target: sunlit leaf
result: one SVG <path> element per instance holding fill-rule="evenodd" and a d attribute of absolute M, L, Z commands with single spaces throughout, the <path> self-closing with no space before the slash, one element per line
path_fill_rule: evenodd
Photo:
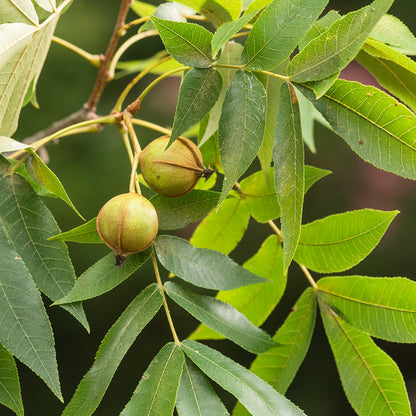
<path fill-rule="evenodd" d="M 209 377 L 236 397 L 249 411 L 252 415 L 265 416 L 304 416 L 303 412 L 264 381 L 242 366 L 219 352 L 197 342 L 189 340 L 185 340 L 181 347 L 185 354 Z"/>
<path fill-rule="evenodd" d="M 48 238 L 48 240 L 55 241 L 67 241 L 81 243 L 95 244 L 99 244 L 103 243 L 97 231 L 96 222 L 96 217 L 87 222 L 66 232 L 61 233 Z"/>
<path fill-rule="evenodd" d="M 94 363 L 90 369 L 85 375 L 78 386 L 74 395 L 62 414 L 62 416 L 88 416 L 92 415 L 99 404 L 113 377 L 115 372 L 124 356 L 141 331 L 154 316 L 163 304 L 163 296 L 156 284 L 152 284 L 145 289 L 138 295 L 133 300 L 109 330 L 102 341 L 95 357 Z"/>
<path fill-rule="evenodd" d="M 32 25 L 37 25 L 39 21 L 35 8 L 31 0 L 6 0 L 1 2 L 0 7 L 0 23 L 16 22 L 20 22 Z"/>
<path fill-rule="evenodd" d="M 174 408 L 178 389 L 184 362 L 184 356 L 180 348 L 172 342 L 165 345 L 154 358 L 145 372 L 132 397 L 119 416 L 151 416 L 172 415 Z"/>
<path fill-rule="evenodd" d="M 266 280 L 241 267 L 227 256 L 217 251 L 203 248 L 196 248 L 186 240 L 177 237 L 166 235 L 159 235 L 155 241 L 155 247 L 158 258 L 164 267 L 172 273 L 186 281 L 200 287 L 217 290 L 225 290 L 234 289 L 238 287 L 263 282 Z"/>
<path fill-rule="evenodd" d="M 0 153 L 9 152 L 11 152 L 25 149 L 30 147 L 31 146 L 24 143 L 20 142 L 19 142 L 13 139 L 7 137 L 1 136 L 0 137 Z"/>
<path fill-rule="evenodd" d="M 322 301 L 320 301 L 321 313 L 325 328 L 335 359 L 345 393 L 350 403 L 359 416 L 378 415 L 395 415 L 411 416 L 411 411 L 402 375 L 395 362 L 375 344 L 369 336 L 359 331 L 344 321 Z"/>

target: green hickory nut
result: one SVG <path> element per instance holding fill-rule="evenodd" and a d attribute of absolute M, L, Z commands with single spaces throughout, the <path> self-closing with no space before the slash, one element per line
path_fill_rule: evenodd
<path fill-rule="evenodd" d="M 156 210 L 149 200 L 137 193 L 125 193 L 112 198 L 102 207 L 97 217 L 96 225 L 98 233 L 105 244 L 113 250 L 116 258 L 116 265 L 122 265 L 126 257 L 130 254 L 142 251 L 152 244 L 156 237 L 158 230 L 158 219 Z"/>
<path fill-rule="evenodd" d="M 170 135 L 166 135 L 153 140 L 150 144 L 144 148 L 140 154 L 139 162 L 142 174 L 144 179 L 151 189 L 162 195 L 169 197 L 176 197 L 184 195 L 190 192 L 195 186 L 201 177 L 208 179 L 212 174 L 212 170 L 203 166 L 202 157 L 200 150 L 191 140 L 183 137 L 179 137 L 166 149 L 170 139 Z"/>

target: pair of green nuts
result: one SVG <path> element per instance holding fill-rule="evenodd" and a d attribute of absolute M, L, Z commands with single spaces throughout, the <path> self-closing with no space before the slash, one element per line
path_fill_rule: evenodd
<path fill-rule="evenodd" d="M 158 217 L 155 209 L 149 200 L 137 193 L 125 193 L 110 199 L 101 209 L 97 217 L 97 230 L 104 243 L 112 249 L 116 257 L 116 264 L 121 266 L 127 255 L 142 251 L 152 244 L 158 232 Z M 211 169 L 206 169 L 203 165 L 201 152 L 193 142 L 183 137 L 178 138 L 166 149 L 170 139 L 169 135 L 154 140 L 140 153 L 139 162 L 144 179 L 151 189 L 167 197 L 174 197 L 181 196 L 191 191 L 201 177 L 207 177 L 212 173 Z"/>

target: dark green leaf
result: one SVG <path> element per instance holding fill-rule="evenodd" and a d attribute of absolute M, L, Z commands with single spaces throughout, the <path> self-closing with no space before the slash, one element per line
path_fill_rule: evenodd
<path fill-rule="evenodd" d="M 294 378 L 309 348 L 315 324 L 316 314 L 316 299 L 315 295 L 309 287 L 302 295 L 297 302 L 283 324 L 276 333 L 273 339 L 277 342 L 278 346 L 273 348 L 266 352 L 257 356 L 250 368 L 251 371 L 276 389 L 279 393 L 284 394 Z M 249 414 L 245 408 L 238 402 L 233 412 L 233 416 L 245 416 Z"/>
<path fill-rule="evenodd" d="M 212 51 L 214 58 L 217 54 L 226 43 L 229 40 L 237 33 L 255 16 L 256 12 L 245 14 L 240 18 L 232 22 L 227 22 L 220 26 L 214 34 L 212 40 Z"/>
<path fill-rule="evenodd" d="M 92 415 L 98 406 L 108 387 L 115 372 L 124 356 L 136 338 L 159 310 L 163 302 L 163 295 L 156 284 L 151 284 L 138 295 L 133 300 L 109 330 L 102 341 L 95 357 L 94 363 L 90 369 L 85 375 L 78 386 L 74 395 L 62 414 L 62 416 L 88 416 Z"/>
<path fill-rule="evenodd" d="M 365 86 L 357 82 L 347 81 L 338 79 L 326 94 L 317 101 L 312 91 L 299 84 L 298 88 L 314 105 L 325 117 L 335 132 L 345 139 L 354 151 L 365 160 L 379 168 L 410 179 L 416 179 L 415 145 L 414 134 L 416 126 L 416 117 L 408 108 L 397 102 L 394 98 L 372 86 Z"/>
<path fill-rule="evenodd" d="M 303 412 L 269 385 L 244 367 L 221 354 L 221 353 L 195 341 L 185 340 L 182 344 L 182 349 L 189 358 L 209 377 L 236 397 L 249 411 L 252 415 L 259 416 L 304 416 Z"/>
<path fill-rule="evenodd" d="M 77 280 L 72 290 L 65 296 L 54 303 L 56 305 L 64 304 L 96 297 L 111 290 L 125 280 L 145 263 L 151 255 L 153 248 L 149 248 L 141 252 L 133 254 L 128 256 L 121 266 L 115 265 L 116 261 L 113 253 L 110 253 L 101 259 L 84 272 Z"/>
<path fill-rule="evenodd" d="M 330 277 L 318 280 L 318 295 L 350 324 L 363 331 L 373 336 L 395 342 L 407 342 L 412 343 L 416 342 L 416 282 L 403 278 L 378 278 L 358 276 L 345 276 L 341 277 Z"/>
<path fill-rule="evenodd" d="M 203 373 L 195 366 L 191 360 L 186 357 L 185 359 L 183 371 L 178 392 L 176 405 L 179 416 L 227 416 L 229 413 L 213 390 Z"/>
<path fill-rule="evenodd" d="M 248 351 L 257 354 L 266 351 L 275 345 L 274 341 L 270 337 L 265 331 L 255 326 L 242 314 L 230 305 L 209 296 L 196 294 L 174 282 L 167 282 L 165 286 L 168 296 L 197 319 L 210 328 L 218 332 Z"/>
<path fill-rule="evenodd" d="M 0 222 L 0 262 L 1 266 L 0 281 L 0 342 L 8 351 L 25 364 L 41 378 L 59 399 L 63 400 L 60 388 L 52 328 L 42 302 L 41 296 L 34 283 L 28 270 L 19 253 L 15 250 Z M 14 397 L 17 402 L 19 397 Z"/>
<path fill-rule="evenodd" d="M 179 229 L 184 227 L 199 220 L 215 207 L 218 202 L 220 194 L 218 192 L 203 190 L 195 190 L 190 193 L 176 198 L 167 197 L 157 194 L 150 199 L 156 210 L 158 215 L 159 225 L 159 229 L 164 230 L 170 230 Z"/>
<path fill-rule="evenodd" d="M 164 267 L 172 273 L 186 281 L 200 287 L 217 290 L 227 290 L 256 283 L 265 282 L 264 279 L 246 270 L 237 264 L 227 256 L 217 251 L 206 249 L 196 248 L 186 240 L 177 237 L 166 235 L 161 235 L 156 238 L 155 243 L 155 247 L 158 258 Z"/>
<path fill-rule="evenodd" d="M 157 29 L 168 52 L 180 63 L 193 67 L 202 68 L 206 68 L 210 66 L 212 53 L 211 48 L 212 33 L 206 29 L 199 25 L 191 23 L 175 22 L 163 20 L 153 16 L 151 19 Z"/>
<path fill-rule="evenodd" d="M 23 416 L 24 414 L 19 378 L 17 368 L 13 357 L 0 343 L 0 360 L 1 364 L 0 379 L 0 403 L 9 408 L 18 416 Z"/>
<path fill-rule="evenodd" d="M 293 58 L 288 67 L 288 74 L 293 81 L 302 82 L 307 81 L 320 80 L 328 77 L 338 72 L 348 65 L 354 58 L 379 20 L 387 11 L 394 0 L 376 0 L 369 5 L 363 8 L 349 13 L 333 23 L 327 30 L 307 44 L 301 52 Z"/>
<path fill-rule="evenodd" d="M 201 69 L 193 68 L 185 74 L 180 88 L 178 101 L 170 141 L 170 145 L 179 136 L 185 132 L 191 127 L 200 121 L 206 115 L 216 102 L 220 94 L 222 85 L 222 77 L 214 68 Z"/>
<path fill-rule="evenodd" d="M 92 218 L 92 219 L 85 223 L 66 232 L 61 233 L 48 238 L 49 241 L 67 241 L 81 243 L 95 244 L 99 243 L 103 243 L 97 231 L 96 222 L 96 218 Z"/>
<path fill-rule="evenodd" d="M 196 229 L 190 241 L 195 247 L 202 248 L 210 248 L 225 254 L 229 254 L 237 245 L 241 240 L 247 228 L 250 218 L 250 214 L 247 207 L 240 198 L 231 198 L 225 200 L 218 209 L 214 209 L 199 225 Z"/>
<path fill-rule="evenodd" d="M 416 55 L 416 38 L 405 24 L 396 17 L 391 15 L 384 15 L 379 21 L 371 33 L 370 37 L 389 45 L 405 55 Z"/>
<path fill-rule="evenodd" d="M 386 45 L 380 42 L 370 39 L 368 39 L 362 50 L 356 58 L 359 63 L 368 69 L 381 85 L 388 90 L 414 111 L 416 111 L 416 62 Z"/>
<path fill-rule="evenodd" d="M 174 410 L 178 388 L 183 368 L 184 360 L 184 356 L 180 348 L 172 342 L 165 345 L 154 358 L 148 367 L 129 402 L 119 416 L 151 416 L 172 415 Z"/>
<path fill-rule="evenodd" d="M 216 298 L 229 304 L 242 313 L 256 326 L 262 325 L 274 309 L 280 300 L 286 287 L 286 277 L 283 271 L 283 255 L 281 246 L 276 235 L 270 235 L 264 242 L 256 254 L 246 262 L 244 263 L 243 267 L 253 273 L 271 281 L 253 286 L 247 286 L 228 291 L 222 291 L 218 292 Z M 223 337 L 204 325 L 199 325 L 197 329 L 191 334 L 190 339 L 219 339 Z"/>
<path fill-rule="evenodd" d="M 220 202 L 224 200 L 234 184 L 247 169 L 255 158 L 261 145 L 264 133 L 265 124 L 266 96 L 264 88 L 260 82 L 252 73 L 239 70 L 232 79 L 225 96 L 222 113 L 219 123 L 218 141 L 219 140 L 221 160 L 225 176 L 223 186 Z"/>
<path fill-rule="evenodd" d="M 335 359 L 344 390 L 350 403 L 359 416 L 378 415 L 394 416 L 398 415 L 411 416 L 411 411 L 402 375 L 395 362 L 375 344 L 369 336 L 359 331 L 344 321 L 322 301 L 320 301 L 321 313 L 325 328 Z"/>
<path fill-rule="evenodd" d="M 76 276 L 65 243 L 58 241 L 46 241 L 49 237 L 57 234 L 61 231 L 57 225 L 53 216 L 23 177 L 16 175 L 6 176 L 0 180 L 0 221 L 9 237 L 13 240 L 13 244 L 29 271 L 37 287 L 53 301 L 63 297 L 71 290 L 75 282 Z M 62 306 L 70 313 L 89 331 L 89 326 L 81 303 Z"/>
<path fill-rule="evenodd" d="M 305 184 L 304 175 L 304 152 L 302 135 L 301 130 L 299 106 L 294 89 L 289 84 L 285 83 L 281 88 L 280 104 L 275 131 L 275 141 L 273 149 L 273 155 L 275 174 L 275 188 L 281 211 L 281 227 L 283 236 L 284 268 L 286 273 L 293 257 L 299 240 L 301 227 Z"/>
<path fill-rule="evenodd" d="M 242 55 L 242 59 L 247 68 L 257 70 L 269 70 L 285 60 L 289 56 L 323 10 L 329 0 L 299 0 L 295 2 L 275 0 L 264 10 L 254 25 L 246 42 Z"/>
<path fill-rule="evenodd" d="M 302 226 L 299 244 L 295 256 L 296 261 L 315 271 L 325 273 L 338 272 L 346 270 L 361 262 L 376 246 L 386 231 L 391 222 L 399 211 L 379 211 L 367 209 L 332 215 Z"/>
<path fill-rule="evenodd" d="M 84 220 L 82 216 L 73 204 L 60 181 L 53 171 L 49 169 L 49 168 L 35 152 L 30 150 L 26 162 L 26 167 L 28 172 L 33 179 L 57 197 L 64 201 L 70 207 Z"/>

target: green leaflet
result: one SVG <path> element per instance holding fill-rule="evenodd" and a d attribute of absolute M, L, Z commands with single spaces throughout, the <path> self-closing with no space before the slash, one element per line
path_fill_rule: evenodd
<path fill-rule="evenodd" d="M 53 301 L 65 296 L 72 288 L 75 282 L 76 277 L 65 243 L 58 241 L 46 241 L 49 237 L 58 234 L 60 230 L 53 216 L 23 177 L 17 174 L 0 178 L 0 224 L 2 224 L 7 235 L 13 240 L 13 244 L 29 271 L 37 287 Z M 88 331 L 89 327 L 84 311 L 80 303 L 62 306 L 63 308 L 72 314 Z"/>
<path fill-rule="evenodd" d="M 215 250 L 196 248 L 186 240 L 174 236 L 164 235 L 159 235 L 156 239 L 154 244 L 158 258 L 164 267 L 172 273 L 186 281 L 200 287 L 216 290 L 227 290 L 236 288 L 242 286 L 265 282 L 264 279 L 244 269 L 227 256 Z"/>
<path fill-rule="evenodd" d="M 412 343 L 416 342 L 416 282 L 403 278 L 378 278 L 359 276 L 327 277 L 318 281 L 318 296 L 323 300 L 350 324 L 359 329 L 373 336 L 395 342 L 407 342 Z"/>
<path fill-rule="evenodd" d="M 298 248 L 295 254 L 295 260 L 310 269 L 319 272 L 327 273 L 344 271 L 354 266 L 363 260 L 376 246 L 386 231 L 391 222 L 399 211 L 379 211 L 367 209 L 332 215 L 302 226 Z"/>
<path fill-rule="evenodd" d="M 308 288 L 299 299 L 284 323 L 275 334 L 273 338 L 279 345 L 262 354 L 258 355 L 251 365 L 250 370 L 259 377 L 275 388 L 279 393 L 284 394 L 294 378 L 309 348 L 315 324 L 316 314 L 316 297 L 311 288 Z M 238 402 L 233 412 L 233 416 L 244 416 L 248 415 L 247 410 Z"/>
<path fill-rule="evenodd" d="M 242 314 L 230 305 L 209 296 L 196 294 L 174 282 L 167 282 L 165 286 L 168 296 L 197 319 L 234 342 L 246 350 L 256 354 L 266 351 L 275 345 L 274 341 L 270 337 L 266 332 L 255 326 Z"/>
<path fill-rule="evenodd" d="M 370 37 L 389 45 L 400 52 L 406 55 L 416 55 L 416 38 L 405 24 L 396 17 L 391 15 L 384 15 L 379 21 L 371 33 Z"/>
<path fill-rule="evenodd" d="M 13 357 L 0 343 L 0 360 L 1 364 L 0 381 L 0 403 L 14 411 L 19 416 L 23 416 L 24 414 L 19 378 L 17 368 Z"/>
<path fill-rule="evenodd" d="M 305 184 L 304 175 L 304 148 L 301 130 L 299 106 L 294 89 L 286 83 L 281 86 L 280 103 L 275 130 L 275 140 L 273 148 L 273 154 L 275 177 L 275 186 L 277 198 L 279 202 L 281 213 L 281 229 L 283 237 L 284 267 L 286 273 L 295 253 L 299 239 L 301 228 Z"/>
<path fill-rule="evenodd" d="M 263 11 L 253 26 L 245 45 L 242 56 L 243 62 L 248 69 L 261 70 L 269 70 L 284 61 L 288 57 L 323 10 L 328 2 L 327 0 L 299 0 L 295 2 L 275 0 Z"/>
<path fill-rule="evenodd" d="M 253 273 L 271 281 L 251 286 L 242 287 L 234 290 L 218 292 L 216 298 L 231 305 L 246 316 L 254 325 L 258 326 L 262 325 L 274 309 L 280 300 L 285 289 L 287 280 L 283 270 L 283 253 L 280 244 L 276 235 L 270 235 L 264 242 L 258 251 L 254 256 L 244 263 L 243 267 Z M 199 325 L 197 329 L 190 335 L 189 339 L 219 339 L 224 337 L 204 325 Z"/>
<path fill-rule="evenodd" d="M 80 243 L 95 244 L 99 244 L 103 243 L 97 231 L 96 222 L 96 217 L 79 226 L 74 228 L 66 232 L 61 233 L 48 238 L 49 241 L 67 241 Z"/>
<path fill-rule="evenodd" d="M 25 149 L 31 147 L 28 145 L 5 136 L 0 136 L 0 153 L 17 151 Z"/>
<path fill-rule="evenodd" d="M 357 61 L 371 72 L 381 85 L 387 89 L 398 98 L 407 105 L 414 111 L 416 111 L 416 64 L 413 60 L 398 52 L 392 48 L 380 42 L 370 39 L 368 39 L 364 46 L 362 51 L 356 57 Z"/>
<path fill-rule="evenodd" d="M 0 262 L 2 271 L 0 275 L 0 343 L 17 358 L 30 368 L 36 374 L 41 378 L 58 398 L 63 402 L 60 386 L 52 329 L 40 295 L 25 264 L 18 253 L 14 248 L 3 228 L 3 224 L 0 221 Z"/>
<path fill-rule="evenodd" d="M 246 206 L 241 199 L 231 198 L 224 201 L 216 211 L 215 209 L 206 217 L 205 217 L 196 229 L 190 241 L 195 247 L 202 248 L 210 248 L 225 254 L 229 254 L 237 245 L 241 240 L 247 228 L 250 217 L 250 214 Z"/>
<path fill-rule="evenodd" d="M 160 230 L 171 230 L 183 228 L 186 226 L 199 220 L 203 217 L 217 205 L 220 195 L 218 192 L 205 190 L 193 190 L 193 191 L 183 196 L 172 198 L 158 194 L 149 199 L 156 209 L 158 216 Z"/>
<path fill-rule="evenodd" d="M 179 387 L 176 406 L 179 416 L 225 416 L 229 415 L 228 411 L 213 390 L 209 382 L 204 375 L 189 358 L 185 357 L 183 371 Z"/>
<path fill-rule="evenodd" d="M 201 13 L 203 15 L 217 27 L 223 23 L 227 21 L 236 19 L 239 15 L 241 10 L 241 0 L 227 0 L 219 2 L 212 0 L 178 0 L 178 2 L 186 5 Z"/>
<path fill-rule="evenodd" d="M 42 160 L 33 150 L 29 150 L 29 154 L 26 161 L 26 167 L 28 172 L 33 179 L 50 192 L 65 202 L 69 206 L 85 221 L 85 220 L 73 204 L 59 179 L 54 173 Z"/>
<path fill-rule="evenodd" d="M 173 58 L 184 65 L 199 68 L 208 68 L 211 64 L 211 55 L 212 57 L 211 44 L 212 34 L 208 30 L 197 24 L 180 22 L 176 22 L 165 20 L 152 16 L 151 19 L 159 33 L 165 46 L 167 51 L 173 56 Z"/>
<path fill-rule="evenodd" d="M 361 9 L 348 13 L 340 19 L 335 21 L 327 30 L 307 44 L 301 52 L 293 58 L 288 67 L 288 74 L 293 81 L 301 82 L 317 80 L 321 80 L 338 72 L 345 67 L 352 61 L 381 17 L 385 14 L 393 2 L 393 0 L 376 0 L 369 5 Z"/>
<path fill-rule="evenodd" d="M 94 363 L 90 369 L 85 375 L 78 386 L 74 395 L 62 414 L 62 416 L 88 416 L 92 415 L 98 406 L 108 387 L 115 372 L 124 356 L 134 341 L 141 332 L 143 328 L 147 325 L 161 307 L 163 302 L 163 296 L 156 284 L 151 284 L 138 295 L 133 300 L 112 326 L 102 341 L 95 357 Z"/>
<path fill-rule="evenodd" d="M 179 384 L 183 368 L 184 360 L 184 356 L 180 348 L 172 342 L 165 345 L 154 358 L 145 372 L 132 397 L 119 416 L 149 416 L 172 415 L 174 408 Z"/>
<path fill-rule="evenodd" d="M 153 250 L 152 246 L 145 250 L 128 256 L 121 266 L 116 266 L 114 254 L 110 253 L 95 263 L 88 269 L 77 279 L 75 284 L 71 291 L 64 297 L 54 302 L 54 306 L 92 298 L 108 292 L 121 283 L 142 266 L 149 258 Z"/>
<path fill-rule="evenodd" d="M 398 102 L 392 97 L 374 87 L 363 85 L 357 82 L 347 81 L 338 79 L 330 89 L 319 100 L 315 100 L 314 92 L 298 83 L 297 87 L 314 105 L 323 115 L 336 133 L 343 137 L 355 152 L 366 161 L 382 169 L 410 179 L 416 179 L 416 173 L 414 133 L 416 126 L 416 119 L 414 114 L 406 107 Z"/>
<path fill-rule="evenodd" d="M 330 343 L 345 393 L 350 403 L 359 416 L 378 415 L 395 415 L 411 416 L 410 406 L 402 376 L 395 362 L 373 342 L 371 338 L 348 324 L 322 301 L 320 299 L 320 307 L 326 333 Z"/>
<path fill-rule="evenodd" d="M 259 80 L 250 72 L 245 72 L 239 69 L 233 77 L 229 85 L 225 97 L 221 117 L 219 122 L 218 139 L 223 170 L 225 174 L 220 202 L 224 200 L 235 183 L 248 168 L 256 156 L 260 148 L 264 133 L 265 126 L 266 94 L 263 86 Z"/>
<path fill-rule="evenodd" d="M 185 340 L 181 347 L 184 352 L 205 374 L 236 397 L 249 411 L 252 415 L 259 416 L 304 416 L 303 412 L 275 390 L 269 385 L 245 368 L 219 352 L 195 341 Z"/>
<path fill-rule="evenodd" d="M 191 127 L 200 121 L 211 109 L 217 101 L 221 91 L 222 85 L 222 77 L 215 69 L 211 68 L 201 69 L 193 68 L 185 74 L 180 87 L 179 94 L 169 146 L 179 136 L 185 132 Z"/>

